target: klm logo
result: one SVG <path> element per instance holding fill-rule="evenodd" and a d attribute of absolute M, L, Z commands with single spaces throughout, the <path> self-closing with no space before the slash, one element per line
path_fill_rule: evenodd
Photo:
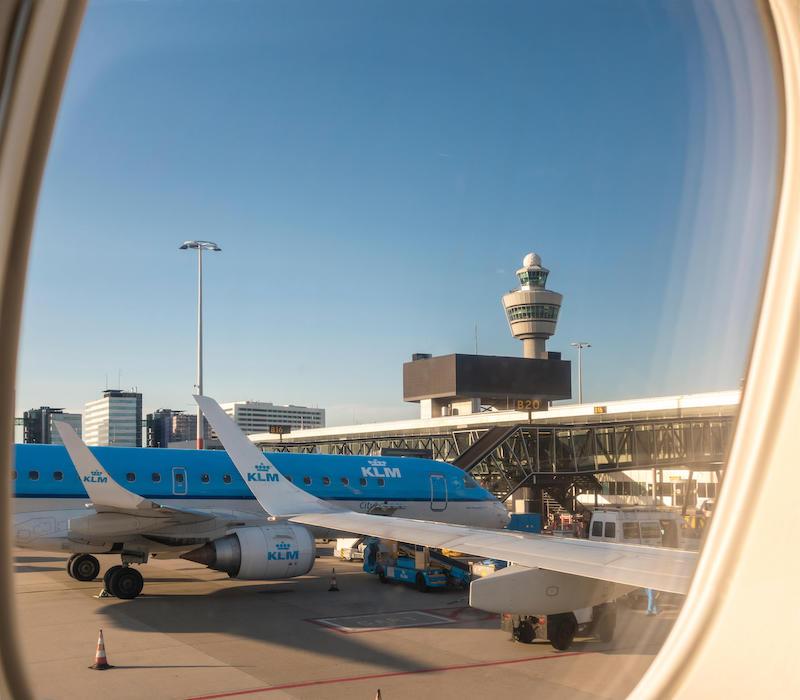
<path fill-rule="evenodd" d="M 385 461 L 379 460 L 369 460 L 370 467 L 362 467 L 361 472 L 363 477 L 376 477 L 397 478 L 401 478 L 401 472 L 400 468 L 387 467 Z"/>
<path fill-rule="evenodd" d="M 270 465 L 255 465 L 255 472 L 248 472 L 247 477 L 247 482 L 275 482 L 279 481 L 279 474 L 270 472 Z"/>
<path fill-rule="evenodd" d="M 272 552 L 267 552 L 267 561 L 274 561 L 299 560 L 299 551 L 290 551 L 292 546 L 288 543 L 282 542 L 276 545 L 276 551 Z"/>
<path fill-rule="evenodd" d="M 83 481 L 86 483 L 105 483 L 108 481 L 108 477 L 104 476 L 102 472 L 98 470 L 94 470 L 88 475 L 83 477 Z"/>

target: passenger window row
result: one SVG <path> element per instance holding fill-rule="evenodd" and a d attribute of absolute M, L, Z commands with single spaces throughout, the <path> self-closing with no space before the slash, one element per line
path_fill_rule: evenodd
<path fill-rule="evenodd" d="M 211 480 L 209 473 L 202 473 L 200 476 L 201 483 L 208 484 Z M 152 482 L 159 483 L 162 477 L 160 473 L 154 471 L 151 475 Z M 175 479 L 176 483 L 184 484 L 184 474 L 180 473 L 175 473 Z M 136 474 L 132 472 L 128 472 L 126 476 L 127 482 L 136 482 Z M 230 474 L 224 474 L 222 480 L 224 483 L 229 484 L 233 482 Z"/>
<path fill-rule="evenodd" d="M 27 476 L 29 481 L 38 481 L 40 478 L 40 471 L 34 469 L 28 471 Z M 52 479 L 56 481 L 63 481 L 64 474 L 61 470 L 57 470 L 52 473 Z M 151 481 L 158 484 L 161 480 L 161 474 L 157 472 L 153 472 L 151 476 Z M 133 472 L 128 472 L 126 475 L 127 482 L 136 482 L 136 474 Z M 210 475 L 206 473 L 202 473 L 199 480 L 203 483 L 210 483 Z M 224 483 L 229 484 L 233 482 L 230 474 L 224 474 L 222 479 Z M 183 483 L 184 478 L 183 474 L 178 473 L 175 476 L 177 483 Z M 15 481 L 19 478 L 17 470 L 12 470 L 12 480 Z"/>
<path fill-rule="evenodd" d="M 38 470 L 30 470 L 28 473 L 28 479 L 32 481 L 39 480 L 40 475 Z M 151 475 L 151 481 L 154 483 L 160 483 L 162 479 L 161 473 L 154 471 Z M 137 480 L 137 474 L 129 471 L 126 475 L 127 482 L 132 483 Z M 210 483 L 211 479 L 209 473 L 202 473 L 200 476 L 200 481 L 205 484 Z M 53 479 L 56 481 L 63 481 L 63 471 L 53 471 Z M 230 474 L 224 474 L 222 479 L 225 484 L 232 484 L 232 478 Z M 331 478 L 327 476 L 322 476 L 322 484 L 328 487 L 331 483 Z M 302 482 L 306 485 L 312 485 L 312 477 L 305 475 Z M 184 475 L 179 473 L 174 476 L 177 483 L 183 483 L 184 479 Z M 359 485 L 363 487 L 367 486 L 367 477 L 359 477 Z M 377 477 L 376 484 L 381 487 L 385 486 L 385 478 Z M 341 477 L 340 480 L 343 485 L 349 486 L 349 481 L 348 477 Z M 12 479 L 17 480 L 18 476 L 17 471 L 13 469 L 12 474 Z M 292 477 L 288 475 L 285 478 L 292 483 Z M 474 487 L 474 485 L 468 485 L 468 487 Z"/>
<path fill-rule="evenodd" d="M 303 484 L 307 485 L 311 485 L 313 481 L 311 476 L 307 475 L 303 477 Z M 329 486 L 331 483 L 331 478 L 327 476 L 323 476 L 321 480 L 324 486 Z M 382 487 L 386 484 L 384 478 L 377 477 L 376 480 L 377 485 Z M 367 486 L 367 478 L 363 477 L 359 477 L 359 483 L 362 487 Z M 340 480 L 343 485 L 349 486 L 349 481 L 348 477 L 341 477 Z M 285 478 L 289 481 L 292 482 L 292 477 L 287 475 Z"/>
<path fill-rule="evenodd" d="M 40 472 L 37 470 L 28 470 L 28 479 L 31 481 L 38 481 L 40 477 Z M 64 477 L 63 472 L 59 470 L 55 470 L 52 475 L 53 480 L 58 481 L 62 481 Z M 16 481 L 18 477 L 18 473 L 17 470 L 12 470 L 12 480 Z"/>

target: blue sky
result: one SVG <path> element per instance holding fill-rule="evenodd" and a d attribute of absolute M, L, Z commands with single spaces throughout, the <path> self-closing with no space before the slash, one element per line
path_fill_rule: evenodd
<path fill-rule="evenodd" d="M 549 286 L 565 295 L 557 332 L 548 347 L 570 356 L 569 341 L 586 339 L 594 345 L 585 357 L 585 395 L 593 400 L 735 388 L 742 375 L 769 221 L 774 151 L 772 93 L 756 17 L 745 3 L 596 2 L 112 2 L 90 4 L 73 62 L 42 188 L 26 300 L 17 401 L 18 411 L 45 403 L 78 410 L 108 385 L 140 388 L 146 408 L 189 408 L 194 375 L 195 258 L 177 248 L 185 238 L 211 239 L 224 248 L 206 263 L 206 391 L 221 400 L 254 399 L 324 406 L 332 424 L 416 415 L 416 406 L 402 403 L 401 366 L 413 352 L 473 352 L 476 322 L 481 354 L 520 355 L 499 305 L 525 252 L 537 251 L 551 270 Z M 739 59 L 752 78 L 736 77 Z"/>

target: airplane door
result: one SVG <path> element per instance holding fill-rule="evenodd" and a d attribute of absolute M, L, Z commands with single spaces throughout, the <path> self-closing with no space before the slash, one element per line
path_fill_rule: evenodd
<path fill-rule="evenodd" d="M 174 495 L 187 495 L 187 481 L 186 468 L 182 467 L 172 467 L 172 487 Z"/>
<path fill-rule="evenodd" d="M 430 474 L 431 500 L 431 510 L 436 511 L 444 511 L 447 506 L 447 485 L 445 477 L 439 474 Z"/>

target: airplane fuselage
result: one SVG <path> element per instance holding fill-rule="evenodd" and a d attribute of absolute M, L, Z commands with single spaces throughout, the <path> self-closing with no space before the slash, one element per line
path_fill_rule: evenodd
<path fill-rule="evenodd" d="M 16 445 L 14 478 L 15 540 L 18 546 L 55 551 L 104 553 L 133 550 L 148 553 L 180 551 L 225 535 L 232 527 L 263 523 L 266 516 L 224 451 L 98 447 L 91 450 L 113 479 L 128 490 L 164 505 L 195 510 L 208 516 L 207 520 L 189 525 L 167 525 L 154 532 L 144 513 L 138 527 L 145 535 L 132 532 L 129 519 L 115 532 L 113 515 L 105 514 L 102 519 L 87 517 L 94 515 L 87 492 L 64 447 L 53 445 Z M 443 462 L 412 458 L 271 453 L 268 458 L 283 475 L 305 491 L 358 512 L 392 514 L 401 517 L 485 527 L 503 527 L 508 519 L 505 507 L 461 470 Z M 334 536 L 338 533 L 316 529 L 313 533 L 319 537 Z M 88 480 L 105 477 L 89 475 Z"/>

